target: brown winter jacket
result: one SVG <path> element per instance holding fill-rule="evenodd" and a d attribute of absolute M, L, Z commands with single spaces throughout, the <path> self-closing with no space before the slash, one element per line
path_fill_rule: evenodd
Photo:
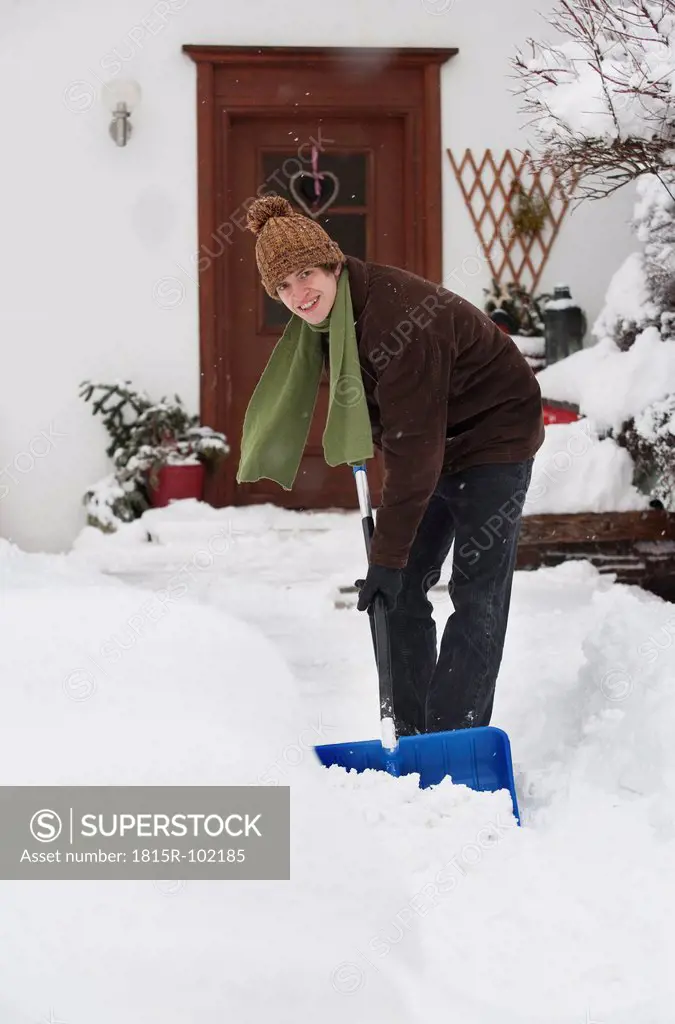
<path fill-rule="evenodd" d="M 383 489 L 371 551 L 371 562 L 392 567 L 405 566 L 417 528 L 442 471 L 456 472 L 478 464 L 521 461 L 532 457 L 543 443 L 544 431 L 540 388 L 534 374 L 511 338 L 494 325 L 486 315 L 462 297 L 405 270 L 346 257 L 363 381 L 376 446 L 382 449 L 384 465 Z"/>

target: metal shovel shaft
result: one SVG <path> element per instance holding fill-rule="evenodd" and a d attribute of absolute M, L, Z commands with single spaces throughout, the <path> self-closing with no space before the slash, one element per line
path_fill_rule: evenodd
<path fill-rule="evenodd" d="M 390 636 L 385 601 L 381 594 L 377 594 L 373 602 L 372 611 L 372 630 L 375 658 L 379 677 L 380 715 L 382 731 L 382 745 L 393 751 L 397 745 L 393 705 L 393 685 L 391 665 Z M 370 558 L 371 542 L 375 527 L 365 465 L 360 465 L 353 468 L 362 522 L 366 553 Z"/>

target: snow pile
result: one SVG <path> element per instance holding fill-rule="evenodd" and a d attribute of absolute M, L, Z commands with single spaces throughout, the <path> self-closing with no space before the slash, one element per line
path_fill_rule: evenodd
<path fill-rule="evenodd" d="M 594 426 L 587 418 L 567 424 L 551 424 L 546 428 L 544 441 L 535 458 L 531 480 L 524 509 L 524 515 L 557 514 L 584 512 L 626 511 L 647 508 L 650 500 L 633 485 L 633 463 L 630 455 L 611 438 L 600 439 Z"/>
<path fill-rule="evenodd" d="M 296 740 L 299 730 L 312 724 L 303 720 L 292 676 L 270 643 L 245 622 L 208 608 L 196 608 L 180 590 L 135 591 L 115 580 L 66 569 L 67 563 L 57 556 L 42 556 L 37 570 L 32 560 L 4 541 L 1 547 L 3 643 L 3 679 L 16 681 L 2 691 L 5 735 L 0 758 L 5 784 L 37 784 L 44 781 L 47 765 L 50 784 L 76 784 L 85 769 L 90 784 L 175 784 L 227 777 L 232 784 L 252 784 L 284 746 Z M 260 698 L 250 688 L 251 677 L 275 680 L 265 699 L 266 730 L 260 730 Z M 204 744 L 203 727 L 205 708 L 209 709 L 210 743 Z M 31 639 L 37 629 L 40 643 Z"/>
<path fill-rule="evenodd" d="M 649 327 L 638 335 L 633 345 L 625 353 L 608 337 L 593 346 L 584 349 L 548 367 L 539 374 L 538 379 L 544 398 L 573 403 L 602 430 L 612 429 L 619 430 L 624 422 L 639 413 L 646 405 L 675 391 L 675 344 L 662 341 L 656 327 Z"/>
<path fill-rule="evenodd" d="M 514 827 L 507 793 L 478 794 L 450 782 L 421 793 L 413 779 L 321 769 L 311 750 L 314 727 L 323 743 L 377 735 L 377 701 L 368 623 L 357 611 L 338 611 L 326 598 L 327 580 L 350 582 L 349 532 L 360 529 L 356 515 L 309 515 L 264 508 L 231 510 L 236 530 L 229 563 L 201 569 L 191 590 L 130 643 L 140 612 L 162 592 L 103 578 L 87 565 L 87 554 L 100 565 L 107 545 L 113 560 L 125 549 L 119 538 L 107 537 L 72 556 L 27 556 L 6 544 L 0 548 L 3 689 L 0 722 L 0 768 L 6 783 L 226 784 L 270 775 L 291 786 L 292 878 L 291 882 L 187 882 L 173 892 L 148 882 L 0 882 L 2 1024 L 54 1018 L 94 1024 L 201 1021 L 219 1018 L 286 1024 L 319 1016 L 330 1024 L 352 1019 L 418 1024 L 451 1012 L 465 1024 L 567 1024 L 592 1020 L 616 1024 L 665 1024 L 672 1018 L 672 888 L 666 884 L 675 852 L 674 619 L 671 607 L 632 588 L 617 587 L 584 562 L 515 576 L 512 614 L 493 721 L 511 735 L 524 829 Z M 153 528 L 174 571 L 172 550 L 199 551 L 215 521 L 193 505 L 156 511 Z M 446 595 L 433 597 L 439 631 L 452 608 Z M 121 651 L 117 659 L 102 654 L 106 643 Z"/>
<path fill-rule="evenodd" d="M 319 1004 L 326 1021 L 341 1021 L 345 997 L 330 979 L 359 934 L 367 935 L 395 913 L 407 887 L 407 860 L 390 851 L 340 787 L 333 786 L 313 754 L 313 742 L 325 740 L 311 715 L 304 714 L 290 672 L 271 643 L 256 629 L 224 613 L 184 601 L 138 633 L 143 607 L 157 595 L 76 571 L 70 579 L 63 557 L 43 560 L 37 573 L 32 559 L 3 544 L 2 655 L 0 770 L 5 784 L 168 785 L 254 785 L 270 779 L 275 762 L 292 766 L 292 883 L 189 881 L 175 900 L 151 882 L 0 882 L 3 950 L 0 987 L 8 1003 L 30 1019 L 45 1019 L 51 1005 L 68 1021 L 209 1020 L 218 1008 L 238 1019 L 292 1021 L 308 1018 Z M 375 1014 L 379 1006 L 394 1021 L 405 1020 L 396 981 L 385 971 L 359 1001 L 364 1013 Z M 437 821 L 440 827 L 458 799 L 449 783 L 450 799 L 439 788 L 418 831 Z M 503 794 L 490 799 L 505 814 Z"/>

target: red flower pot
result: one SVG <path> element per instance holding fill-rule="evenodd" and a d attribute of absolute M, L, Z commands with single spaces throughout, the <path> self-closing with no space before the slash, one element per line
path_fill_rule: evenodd
<path fill-rule="evenodd" d="M 165 507 L 172 501 L 193 498 L 202 500 L 205 472 L 203 463 L 185 465 L 166 465 L 159 470 L 157 487 L 153 488 L 150 484 L 149 491 L 150 502 L 153 507 Z"/>
<path fill-rule="evenodd" d="M 552 406 L 544 401 L 542 404 L 544 425 L 567 423 L 575 422 L 580 418 L 578 412 L 561 407 Z"/>

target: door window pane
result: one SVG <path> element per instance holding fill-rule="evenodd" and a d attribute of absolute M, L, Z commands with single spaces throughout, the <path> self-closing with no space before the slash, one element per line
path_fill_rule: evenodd
<path fill-rule="evenodd" d="M 268 328 L 281 331 L 290 318 L 291 314 L 287 307 L 280 301 L 276 301 L 270 298 L 265 291 L 264 296 L 264 327 Z"/>
<path fill-rule="evenodd" d="M 331 208 L 362 207 L 367 204 L 366 185 L 367 153 L 356 153 L 330 154 L 321 151 L 318 156 L 318 173 L 326 172 L 326 176 L 320 183 L 320 201 L 325 201 L 332 198 Z M 262 177 L 265 193 L 274 192 L 287 198 L 297 208 L 306 214 L 316 198 L 311 160 L 298 158 L 298 152 L 266 152 L 262 158 Z M 305 202 L 306 208 L 299 202 L 298 196 Z M 295 195 L 290 190 L 292 180 Z M 303 147 L 303 155 L 307 147 Z"/>
<path fill-rule="evenodd" d="M 362 260 L 366 260 L 366 216 L 362 214 L 333 214 L 329 212 L 324 216 L 319 217 L 318 222 L 324 229 L 338 244 L 345 255 L 350 255 Z"/>

